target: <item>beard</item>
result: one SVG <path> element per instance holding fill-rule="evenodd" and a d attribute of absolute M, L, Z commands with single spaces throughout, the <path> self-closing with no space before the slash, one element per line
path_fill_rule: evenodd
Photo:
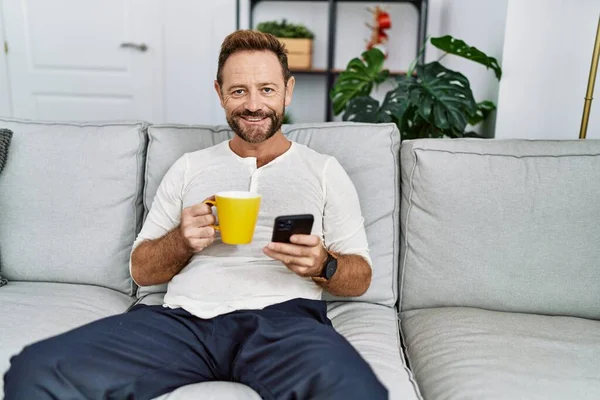
<path fill-rule="evenodd" d="M 283 116 L 285 113 L 285 106 L 282 112 L 283 113 L 279 114 L 272 110 L 266 111 L 257 111 L 253 112 L 246 110 L 233 112 L 227 116 L 227 122 L 234 132 L 235 134 L 248 143 L 257 144 L 265 142 L 277 133 L 280 129 L 283 123 Z M 245 117 L 256 118 L 267 118 L 270 122 L 263 126 L 249 126 L 243 127 L 238 120 Z"/>

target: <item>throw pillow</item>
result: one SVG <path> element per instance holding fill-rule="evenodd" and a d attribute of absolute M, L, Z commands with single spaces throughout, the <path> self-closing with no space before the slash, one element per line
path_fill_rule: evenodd
<path fill-rule="evenodd" d="M 0 129 L 0 173 L 2 173 L 8 157 L 8 151 L 10 143 L 12 136 L 12 131 L 5 129 Z M 0 275 L 0 287 L 1 287 L 7 284 L 7 280 Z M 1 263 L 0 265 L 0 272 L 1 270 Z"/>

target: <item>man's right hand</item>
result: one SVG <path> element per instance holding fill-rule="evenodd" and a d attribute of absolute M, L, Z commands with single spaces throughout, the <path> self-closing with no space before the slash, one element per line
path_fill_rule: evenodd
<path fill-rule="evenodd" d="M 183 209 L 181 217 L 180 228 L 181 234 L 186 245 L 194 252 L 199 252 L 213 243 L 215 236 L 215 229 L 211 226 L 216 222 L 210 206 L 204 203 L 200 203 Z"/>

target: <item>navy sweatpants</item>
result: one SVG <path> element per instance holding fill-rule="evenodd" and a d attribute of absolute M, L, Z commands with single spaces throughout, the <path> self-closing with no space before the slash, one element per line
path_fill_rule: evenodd
<path fill-rule="evenodd" d="M 249 386 L 266 399 L 387 399 L 387 391 L 366 363 L 346 340 L 334 330 L 326 314 L 326 302 L 296 299 L 257 310 L 237 311 L 210 319 L 199 319 L 182 309 L 170 309 L 159 306 L 137 306 L 127 313 L 106 318 L 29 346 L 11 360 L 11 367 L 5 376 L 5 400 L 37 399 L 150 399 L 187 384 L 217 380 L 240 382 Z"/>

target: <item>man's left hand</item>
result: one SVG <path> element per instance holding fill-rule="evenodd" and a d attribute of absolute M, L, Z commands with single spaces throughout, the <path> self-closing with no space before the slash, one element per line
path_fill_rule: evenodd
<path fill-rule="evenodd" d="M 280 261 L 288 267 L 293 272 L 303 277 L 315 277 L 320 276 L 328 254 L 321 241 L 320 237 L 313 235 L 303 235 L 299 234 L 292 235 L 290 239 L 291 243 L 284 243 L 272 242 L 262 249 L 267 256 Z"/>

